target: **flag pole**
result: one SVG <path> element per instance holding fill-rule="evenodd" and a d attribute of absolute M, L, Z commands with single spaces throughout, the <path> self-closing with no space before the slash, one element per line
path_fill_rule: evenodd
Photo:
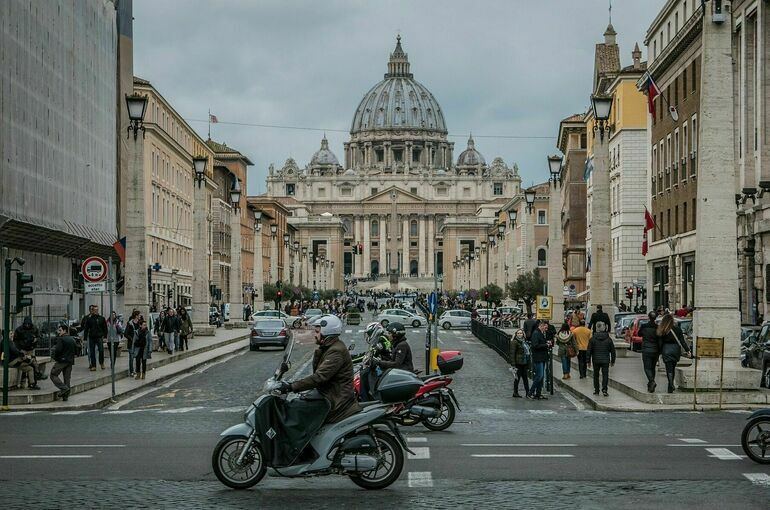
<path fill-rule="evenodd" d="M 210 127 L 211 123 L 211 119 L 210 108 L 208 111 L 208 138 L 210 141 L 211 137 L 210 134 L 211 134 Z"/>

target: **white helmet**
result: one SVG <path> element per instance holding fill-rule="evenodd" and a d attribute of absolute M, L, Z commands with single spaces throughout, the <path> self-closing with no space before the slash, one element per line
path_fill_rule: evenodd
<path fill-rule="evenodd" d="M 368 324 L 365 330 L 365 336 L 367 343 L 372 343 L 377 341 L 381 336 L 385 335 L 385 330 L 379 322 L 373 322 Z"/>
<path fill-rule="evenodd" d="M 313 321 L 315 326 L 320 328 L 321 337 L 330 337 L 342 335 L 343 325 L 340 319 L 333 315 L 324 315 L 318 319 Z"/>

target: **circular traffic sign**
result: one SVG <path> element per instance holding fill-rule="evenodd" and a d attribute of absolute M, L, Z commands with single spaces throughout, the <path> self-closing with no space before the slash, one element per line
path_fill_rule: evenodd
<path fill-rule="evenodd" d="M 88 282 L 94 283 L 102 281 L 106 278 L 108 270 L 106 262 L 100 257 L 93 256 L 86 259 L 81 266 L 81 273 L 84 279 Z"/>

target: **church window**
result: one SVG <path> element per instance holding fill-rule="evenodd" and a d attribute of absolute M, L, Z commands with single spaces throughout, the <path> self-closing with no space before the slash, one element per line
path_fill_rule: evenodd
<path fill-rule="evenodd" d="M 370 233 L 372 237 L 376 237 L 379 236 L 379 223 L 377 220 L 373 220 L 371 223 L 370 229 Z"/>
<path fill-rule="evenodd" d="M 421 150 L 418 148 L 413 148 L 412 151 L 412 162 L 419 162 L 420 160 L 420 156 Z"/>
<path fill-rule="evenodd" d="M 445 186 L 441 186 L 436 188 L 436 192 L 437 196 L 447 196 L 447 189 Z"/>
<path fill-rule="evenodd" d="M 412 220 L 410 223 L 410 236 L 417 236 L 418 234 L 418 224 L 416 220 Z"/>
<path fill-rule="evenodd" d="M 348 187 L 342 187 L 341 190 L 341 196 L 349 197 L 352 196 L 352 188 Z"/>
<path fill-rule="evenodd" d="M 393 152 L 394 157 L 394 161 L 398 162 L 402 162 L 403 160 L 403 150 L 399 149 L 394 149 Z"/>
<path fill-rule="evenodd" d="M 295 194 L 295 184 L 293 183 L 287 183 L 286 186 L 286 195 L 289 196 L 294 196 Z"/>
<path fill-rule="evenodd" d="M 384 160 L 384 153 L 383 149 L 377 149 L 375 150 L 377 162 L 383 162 Z"/>
<path fill-rule="evenodd" d="M 503 194 L 503 183 L 499 182 L 497 182 L 493 184 L 493 195 L 494 195 L 498 196 Z"/>
<path fill-rule="evenodd" d="M 373 195 L 377 194 L 378 190 L 378 188 L 374 187 L 372 187 L 371 190 L 371 195 Z"/>
<path fill-rule="evenodd" d="M 538 267 L 546 267 L 547 263 L 546 249 L 542 248 L 540 248 L 537 252 L 537 259 Z"/>
<path fill-rule="evenodd" d="M 411 187 L 410 190 L 411 193 L 416 195 L 417 193 L 417 188 L 415 187 Z"/>

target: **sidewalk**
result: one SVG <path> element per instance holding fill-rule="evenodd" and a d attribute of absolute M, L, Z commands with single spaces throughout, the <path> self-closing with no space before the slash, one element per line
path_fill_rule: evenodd
<path fill-rule="evenodd" d="M 136 380 L 128 375 L 128 354 L 125 350 L 116 358 L 115 373 L 116 398 L 136 391 L 144 387 L 156 384 L 185 371 L 248 347 L 249 329 L 233 329 L 217 328 L 214 336 L 189 339 L 190 349 L 169 355 L 165 352 L 153 352 L 151 358 L 147 360 L 146 380 Z M 112 398 L 111 375 L 109 355 L 105 348 L 105 370 L 99 368 L 94 372 L 89 371 L 88 358 L 84 356 L 76 358 L 72 371 L 71 384 L 72 391 L 68 401 L 54 400 L 54 395 L 58 391 L 49 378 L 39 382 L 42 390 L 12 389 L 9 393 L 9 407 L 13 410 L 67 410 L 97 408 L 109 404 Z M 53 364 L 49 363 L 46 369 L 47 376 Z"/>
<path fill-rule="evenodd" d="M 597 410 L 626 411 L 654 411 L 693 410 L 693 392 L 676 390 L 673 394 L 666 393 L 667 383 L 665 369 L 659 364 L 655 379 L 657 386 L 655 393 L 647 393 L 647 380 L 643 370 L 641 354 L 629 351 L 626 357 L 618 357 L 614 366 L 609 369 L 609 396 L 593 395 L 593 370 L 588 369 L 586 379 L 579 379 L 577 359 L 573 357 L 571 373 L 572 379 L 563 380 L 560 361 L 554 355 L 554 381 L 564 389 L 587 402 Z M 722 407 L 726 409 L 749 409 L 770 407 L 770 390 L 760 388 L 756 391 L 723 391 L 722 396 Z M 719 399 L 718 391 L 698 391 L 696 410 L 717 410 Z M 683 359 L 679 366 L 689 364 L 690 360 Z"/>

